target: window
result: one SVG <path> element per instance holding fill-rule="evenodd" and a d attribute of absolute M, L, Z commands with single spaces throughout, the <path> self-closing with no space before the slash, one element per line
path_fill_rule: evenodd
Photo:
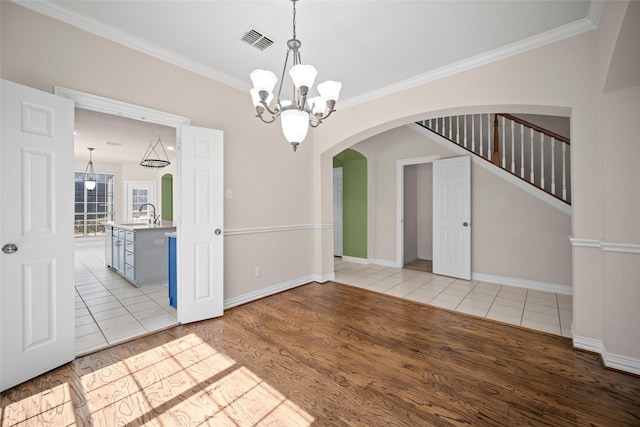
<path fill-rule="evenodd" d="M 104 235 L 105 231 L 104 221 L 114 221 L 115 213 L 114 193 L 115 191 L 115 175 L 96 173 L 97 182 L 94 190 L 89 191 L 85 188 L 83 180 L 84 172 L 75 172 L 75 210 L 74 237 L 86 237 Z"/>

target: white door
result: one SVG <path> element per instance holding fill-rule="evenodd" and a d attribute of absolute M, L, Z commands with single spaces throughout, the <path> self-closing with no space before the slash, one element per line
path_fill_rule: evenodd
<path fill-rule="evenodd" d="M 2 80 L 2 127 L 0 143 L 0 246 L 4 249 L 0 253 L 0 392 L 74 359 L 74 234 L 73 230 L 74 182 L 73 149 L 74 105 L 72 101 L 54 95 Z"/>
<path fill-rule="evenodd" d="M 333 169 L 333 222 L 334 244 L 334 256 L 343 256 L 343 168 L 339 167 Z"/>
<path fill-rule="evenodd" d="M 156 183 L 152 181 L 125 181 L 126 195 L 126 213 L 127 221 L 132 222 L 136 222 L 140 221 L 144 222 L 149 220 L 153 221 L 156 217 L 160 215 L 159 207 L 156 203 Z M 155 210 L 148 205 L 148 203 L 152 204 Z M 140 207 L 145 205 L 141 212 Z"/>
<path fill-rule="evenodd" d="M 182 126 L 179 153 L 179 162 L 180 190 L 178 195 L 180 199 L 177 233 L 177 258 L 178 320 L 181 323 L 193 322 L 223 315 L 223 251 L 224 247 L 223 234 L 223 131 L 187 126 Z"/>
<path fill-rule="evenodd" d="M 470 203 L 470 156 L 464 156 L 433 161 L 433 273 L 470 280 L 471 276 L 471 249 L 470 240 L 471 232 Z"/>

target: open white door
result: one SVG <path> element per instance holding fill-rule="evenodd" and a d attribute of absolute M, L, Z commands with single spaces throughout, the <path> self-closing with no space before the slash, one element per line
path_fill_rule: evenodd
<path fill-rule="evenodd" d="M 333 224 L 334 246 L 334 256 L 343 256 L 343 167 L 333 168 Z"/>
<path fill-rule="evenodd" d="M 0 143 L 0 245 L 2 249 L 0 257 L 0 391 L 5 390 L 74 359 L 74 280 L 73 194 L 74 184 L 73 149 L 74 103 L 61 97 L 2 80 L 2 127 Z"/>
<path fill-rule="evenodd" d="M 470 280 L 471 276 L 471 249 L 470 238 L 471 234 L 470 199 L 470 156 L 463 156 L 433 161 L 433 273 Z"/>
<path fill-rule="evenodd" d="M 179 150 L 180 208 L 177 231 L 177 258 L 178 322 L 185 323 L 197 321 L 223 315 L 223 252 L 224 248 L 223 231 L 224 202 L 223 193 L 223 131 L 187 126 L 181 126 L 181 142 Z"/>

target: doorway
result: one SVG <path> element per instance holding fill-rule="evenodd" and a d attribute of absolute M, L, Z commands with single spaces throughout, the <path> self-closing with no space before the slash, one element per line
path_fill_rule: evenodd
<path fill-rule="evenodd" d="M 432 182 L 433 170 L 433 162 L 437 160 L 442 156 L 431 156 L 403 159 L 397 160 L 396 166 L 397 200 L 397 222 L 396 267 L 402 268 L 406 264 L 405 260 L 411 262 L 413 257 L 419 260 L 417 237 L 418 222 L 417 218 L 418 212 L 417 182 L 418 172 L 420 166 L 420 175 L 423 180 Z M 433 259 L 433 245 L 422 242 L 420 256 Z M 421 227 L 422 232 L 425 233 L 425 224 L 432 224 L 433 220 L 432 215 L 429 221 L 423 218 L 428 214 L 422 214 L 423 220 Z M 429 200 L 423 197 L 419 198 L 423 204 L 433 206 L 433 193 Z M 407 189 L 405 189 L 405 168 L 408 172 L 409 180 Z M 426 183 L 422 182 L 420 188 L 423 192 L 428 191 L 423 188 Z M 431 169 L 430 180 L 425 175 Z M 408 229 L 405 233 L 405 224 L 408 220 Z M 405 214 L 405 203 L 407 203 L 408 210 Z M 405 247 L 405 239 L 410 240 Z M 424 233 L 421 238 L 426 238 Z M 433 233 L 430 240 L 433 241 Z M 415 244 L 411 240 L 415 238 Z M 406 213 L 410 216 L 405 218 Z M 409 251 L 406 255 L 405 250 Z"/>
<path fill-rule="evenodd" d="M 403 268 L 426 272 L 432 272 L 433 249 L 433 194 L 432 163 L 422 163 L 404 166 L 404 229 Z"/>
<path fill-rule="evenodd" d="M 110 227 L 105 226 L 104 220 L 120 223 L 143 223 L 154 216 L 162 215 L 166 209 L 172 212 L 172 199 L 168 206 L 159 189 L 163 174 L 177 171 L 177 158 L 175 154 L 176 128 L 155 123 L 144 122 L 127 117 L 75 107 L 75 170 L 82 172 L 87 162 L 87 148 L 92 147 L 93 162 L 97 174 L 112 177 L 112 183 L 107 193 L 112 197 L 104 198 L 104 186 L 97 185 L 92 191 L 85 190 L 81 172 L 76 184 L 76 193 L 80 187 L 97 204 L 91 213 L 96 219 L 91 234 L 75 239 L 74 251 L 75 263 L 75 351 L 77 357 L 123 341 L 178 324 L 176 309 L 169 305 L 167 281 L 155 284 L 137 287 L 106 265 L 113 265 L 104 259 L 109 255 L 108 247 L 112 247 Z M 150 142 L 162 138 L 170 161 L 169 165 L 161 169 L 141 167 L 139 162 Z M 112 213 L 108 218 L 103 212 Z"/>

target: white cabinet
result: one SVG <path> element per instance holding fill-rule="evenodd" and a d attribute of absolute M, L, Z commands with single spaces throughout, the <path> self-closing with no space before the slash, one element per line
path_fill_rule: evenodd
<path fill-rule="evenodd" d="M 112 226 L 106 224 L 105 229 L 105 262 L 108 267 L 112 267 L 112 259 L 113 259 L 112 255 L 113 251 L 112 232 Z"/>
<path fill-rule="evenodd" d="M 137 286 L 166 282 L 168 278 L 168 240 L 164 233 L 175 232 L 175 227 L 141 226 L 133 228 L 120 228 L 117 224 L 112 226 L 111 239 L 111 264 L 106 263 Z"/>

